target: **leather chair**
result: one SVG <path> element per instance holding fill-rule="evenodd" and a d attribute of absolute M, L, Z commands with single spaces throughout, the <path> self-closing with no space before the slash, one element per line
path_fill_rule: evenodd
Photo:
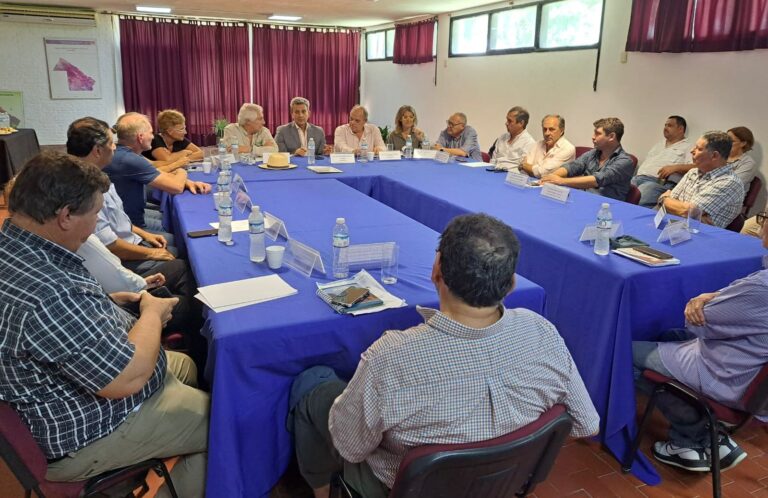
<path fill-rule="evenodd" d="M 117 484 L 130 479 L 143 479 L 141 496 L 149 490 L 146 480 L 143 476 L 151 469 L 164 478 L 172 497 L 177 497 L 170 475 L 163 461 L 159 459 L 151 459 L 123 468 L 107 472 L 85 481 L 71 482 L 55 482 L 46 480 L 47 461 L 42 451 L 36 443 L 27 427 L 16 412 L 8 403 L 0 401 L 0 453 L 9 468 L 25 490 L 25 498 L 31 498 L 33 490 L 39 498 L 64 498 L 87 497 L 102 493 Z"/>
<path fill-rule="evenodd" d="M 761 179 L 756 175 L 752 181 L 751 180 L 750 186 L 745 196 L 742 208 L 742 214 L 745 219 L 749 216 L 749 212 L 753 207 L 762 188 L 762 183 Z"/>
<path fill-rule="evenodd" d="M 509 434 L 489 440 L 462 444 L 440 444 L 417 447 L 410 450 L 400 464 L 389 498 L 433 498 L 449 496 L 453 498 L 488 497 L 500 498 L 526 495 L 532 492 L 537 484 L 545 480 L 566 438 L 570 434 L 572 422 L 563 405 L 556 405 L 543 413 L 539 419 Z M 332 483 L 331 496 L 355 498 L 356 494 L 338 474 Z"/>
<path fill-rule="evenodd" d="M 749 385 L 743 394 L 738 404 L 739 409 L 730 408 L 699 393 L 682 383 L 652 370 L 645 370 L 642 375 L 656 386 L 649 400 L 633 443 L 622 464 L 622 470 L 625 474 L 630 471 L 643 434 L 655 406 L 659 394 L 665 392 L 671 394 L 697 408 L 708 420 L 707 427 L 709 431 L 711 448 L 718 448 L 719 433 L 732 434 L 752 420 L 755 414 L 765 415 L 768 410 L 768 363 L 766 363 Z M 712 475 L 713 497 L 720 498 L 721 494 L 719 458 L 710 459 L 710 468 Z"/>
<path fill-rule="evenodd" d="M 634 185 L 630 184 L 630 188 L 627 195 L 626 200 L 627 203 L 636 204 L 634 205 L 638 205 L 641 197 L 641 193 L 638 188 Z"/>

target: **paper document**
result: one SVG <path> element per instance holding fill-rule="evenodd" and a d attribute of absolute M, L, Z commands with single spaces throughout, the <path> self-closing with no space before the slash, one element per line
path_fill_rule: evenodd
<path fill-rule="evenodd" d="M 478 162 L 457 162 L 460 164 L 467 167 L 476 168 L 494 166 L 493 164 L 485 162 L 480 161 Z"/>
<path fill-rule="evenodd" d="M 312 171 L 319 174 L 330 173 L 343 173 L 343 171 L 337 168 L 330 166 L 308 166 L 308 170 Z"/>
<path fill-rule="evenodd" d="M 334 281 L 327 284 L 317 284 L 318 288 L 327 293 L 334 293 L 334 288 L 342 289 L 351 285 L 368 289 L 384 303 L 378 306 L 358 310 L 347 313 L 354 316 L 359 315 L 378 312 L 386 309 L 403 307 L 407 305 L 406 301 L 386 291 L 384 287 L 365 270 L 361 270 L 351 278 L 343 280 Z"/>
<path fill-rule="evenodd" d="M 248 219 L 241 220 L 232 221 L 232 232 L 236 232 L 249 231 L 249 226 Z M 265 219 L 265 230 L 271 227 L 273 222 Z M 213 228 L 219 229 L 219 222 L 212 222 L 208 224 Z"/>
<path fill-rule="evenodd" d="M 268 276 L 258 277 L 212 285 L 198 288 L 199 292 L 195 297 L 216 312 L 226 311 L 237 308 L 289 296 L 298 293 L 296 289 L 287 284 L 279 275 L 270 275 Z"/>

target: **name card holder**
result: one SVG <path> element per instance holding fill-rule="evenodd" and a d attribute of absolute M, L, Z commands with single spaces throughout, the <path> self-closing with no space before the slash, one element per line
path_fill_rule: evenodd
<path fill-rule="evenodd" d="M 541 196 L 554 200 L 561 203 L 566 203 L 569 197 L 570 191 L 568 187 L 556 185 L 551 183 L 547 183 L 543 185 L 541 192 Z"/>
<path fill-rule="evenodd" d="M 355 155 L 352 153 L 330 153 L 331 164 L 355 164 Z"/>
<path fill-rule="evenodd" d="M 402 151 L 380 151 L 379 154 L 379 161 L 386 161 L 401 160 L 402 156 Z"/>
<path fill-rule="evenodd" d="M 415 149 L 413 155 L 413 159 L 435 159 L 438 151 L 434 149 Z"/>
<path fill-rule="evenodd" d="M 514 171 L 509 171 L 506 176 L 505 183 L 518 188 L 526 188 L 528 185 L 528 175 L 524 174 Z"/>
<path fill-rule="evenodd" d="M 350 269 L 370 268 L 379 269 L 384 261 L 389 261 L 396 245 L 396 242 L 385 242 L 381 243 L 359 244 L 353 244 L 342 250 L 345 254 Z"/>
<path fill-rule="evenodd" d="M 665 222 L 665 218 L 667 214 L 665 207 L 661 205 L 656 214 L 654 218 L 654 225 L 657 229 L 662 227 Z"/>
<path fill-rule="evenodd" d="M 271 240 L 276 241 L 279 236 L 283 236 L 286 240 L 290 240 L 285 223 L 280 219 L 270 213 L 265 211 L 264 213 L 265 223 L 265 233 Z"/>
<path fill-rule="evenodd" d="M 238 209 L 241 215 L 246 212 L 250 213 L 253 205 L 250 197 L 244 190 L 239 190 L 234 194 L 234 198 L 233 202 Z"/>
<path fill-rule="evenodd" d="M 592 241 L 596 240 L 598 231 L 596 224 L 587 224 L 584 229 L 579 239 L 580 242 L 585 242 Z M 623 234 L 622 226 L 621 222 L 613 222 L 610 231 L 609 237 L 614 238 Z"/>
<path fill-rule="evenodd" d="M 436 151 L 435 155 L 434 160 L 441 163 L 446 164 L 450 161 L 451 157 L 450 154 L 444 151 Z"/>
<path fill-rule="evenodd" d="M 247 193 L 248 191 L 245 185 L 244 181 L 240 175 L 236 173 L 233 178 L 231 182 L 230 187 L 231 191 L 239 191 L 241 190 Z"/>
<path fill-rule="evenodd" d="M 311 247 L 296 240 L 289 240 L 286 249 L 284 257 L 284 264 L 289 267 L 297 271 L 306 277 L 310 277 L 312 272 L 316 270 L 325 276 L 326 271 L 320 253 Z"/>
<path fill-rule="evenodd" d="M 673 246 L 691 239 L 691 234 L 682 220 L 674 220 L 667 223 L 657 239 L 657 242 L 668 242 Z"/>

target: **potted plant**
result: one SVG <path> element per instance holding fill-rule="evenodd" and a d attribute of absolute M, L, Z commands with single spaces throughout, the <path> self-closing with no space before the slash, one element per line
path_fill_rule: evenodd
<path fill-rule="evenodd" d="M 387 126 L 382 126 L 384 127 L 379 127 L 380 132 L 381 132 L 382 139 L 385 143 L 386 142 L 389 132 L 389 127 Z"/>
<path fill-rule="evenodd" d="M 224 128 L 230 123 L 227 119 L 223 117 L 219 117 L 214 120 L 212 128 L 216 136 L 218 141 L 222 140 L 224 135 Z"/>

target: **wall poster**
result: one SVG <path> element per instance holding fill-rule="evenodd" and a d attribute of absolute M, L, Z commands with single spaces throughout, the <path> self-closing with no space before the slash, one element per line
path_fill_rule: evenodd
<path fill-rule="evenodd" d="M 57 39 L 45 38 L 45 47 L 51 99 L 101 99 L 101 88 L 97 45 L 95 39 Z"/>

